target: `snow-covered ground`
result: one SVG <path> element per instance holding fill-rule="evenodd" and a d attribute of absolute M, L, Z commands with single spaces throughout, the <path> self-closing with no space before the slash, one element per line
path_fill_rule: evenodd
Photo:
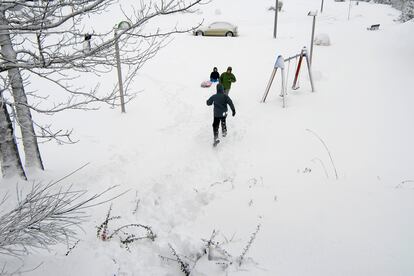
<path fill-rule="evenodd" d="M 90 210 L 91 219 L 82 226 L 77 246 L 66 256 L 66 245 L 54 247 L 51 252 L 39 251 L 24 258 L 25 268 L 43 265 L 26 275 L 183 275 L 177 263 L 166 258 L 173 258 L 168 243 L 180 254 L 190 258 L 202 251 L 203 239 L 209 239 L 214 229 L 219 232 L 216 238 L 236 261 L 260 224 L 260 228 L 246 255 L 246 261 L 240 266 L 233 263 L 227 269 L 204 256 L 196 264 L 191 275 L 394 275 L 414 275 L 414 222 L 412 212 L 414 208 L 414 132 L 413 128 L 414 22 L 396 23 L 399 12 L 388 6 L 362 2 L 353 5 L 348 21 L 348 2 L 325 1 L 324 12 L 316 17 L 316 34 L 328 34 L 331 46 L 314 46 L 312 67 L 316 91 L 312 94 L 306 68 L 301 73 L 299 90 L 291 90 L 295 66 L 294 61 L 289 66 L 287 106 L 284 110 L 279 96 L 281 79 L 278 71 L 266 103 L 260 103 L 277 55 L 290 56 L 298 54 L 303 46 L 309 47 L 312 19 L 307 13 L 320 7 L 320 0 L 285 0 L 279 18 L 277 39 L 272 38 L 274 13 L 267 9 L 275 3 L 270 0 L 216 0 L 200 8 L 201 12 L 180 18 L 180 23 L 192 24 L 204 18 L 206 23 L 225 20 L 238 25 L 240 37 L 235 38 L 197 37 L 187 34 L 178 36 L 140 71 L 134 90 L 143 90 L 127 107 L 127 114 L 105 107 L 95 112 L 69 112 L 52 117 L 54 125 L 73 129 L 77 144 L 62 146 L 52 143 L 40 145 L 47 170 L 30 177 L 45 182 L 59 178 L 90 161 L 88 166 L 64 182 L 94 193 L 118 184 L 117 192 L 130 191 L 112 202 L 112 214 L 123 216 L 112 225 L 138 223 L 151 226 L 157 237 L 154 242 L 142 240 L 131 245 L 129 253 L 117 240 L 104 242 L 96 238 L 96 228 L 105 218 L 110 203 Z M 228 134 L 215 149 L 212 145 L 212 110 L 205 102 L 215 88 L 201 88 L 200 83 L 208 78 L 214 65 L 222 72 L 230 65 L 237 79 L 230 92 L 238 114 L 228 118 Z M 15 187 L 15 181 L 2 182 L 1 191 Z M 380 31 L 367 31 L 368 26 L 380 23 Z M 113 71 L 112 82 L 117 80 Z"/>

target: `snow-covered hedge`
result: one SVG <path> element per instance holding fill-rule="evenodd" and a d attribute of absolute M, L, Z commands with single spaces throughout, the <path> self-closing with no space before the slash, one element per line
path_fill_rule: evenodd
<path fill-rule="evenodd" d="M 402 13 L 400 19 L 403 23 L 404 22 L 408 21 L 414 18 L 414 0 L 407 0 L 406 2 L 405 0 L 402 6 Z"/>
<path fill-rule="evenodd" d="M 399 19 L 401 22 L 405 22 L 410 20 L 414 18 L 414 0 L 373 0 L 374 3 L 385 4 L 390 4 L 395 8 L 402 11 L 401 15 Z M 366 2 L 370 2 L 372 0 L 362 0 Z"/>

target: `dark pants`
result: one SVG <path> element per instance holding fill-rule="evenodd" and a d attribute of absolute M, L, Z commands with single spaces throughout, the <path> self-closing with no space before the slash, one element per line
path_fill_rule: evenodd
<path fill-rule="evenodd" d="M 222 132 L 223 136 L 225 136 L 227 132 L 226 123 L 226 117 L 214 117 L 213 126 L 214 139 L 217 140 L 218 138 L 218 132 L 220 123 L 221 121 Z"/>

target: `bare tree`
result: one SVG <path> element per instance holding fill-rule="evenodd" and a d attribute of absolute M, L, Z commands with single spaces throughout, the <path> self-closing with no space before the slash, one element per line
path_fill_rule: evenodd
<path fill-rule="evenodd" d="M 20 158 L 17 146 L 15 139 L 13 126 L 10 117 L 6 104 L 3 98 L 3 91 L 1 88 L 0 93 L 0 145 L 1 169 L 3 176 L 7 177 L 17 175 L 26 180 L 26 177 Z"/>
<path fill-rule="evenodd" d="M 24 105 L 17 104 L 16 107 L 17 118 L 21 127 L 22 137 L 26 159 L 26 167 L 34 167 L 43 169 L 43 166 L 34 129 L 30 110 Z M 8 68 L 8 76 L 10 81 L 15 102 L 27 103 L 27 98 L 24 90 L 23 81 L 18 66 L 13 68 Z M 0 36 L 1 54 L 2 60 L 7 60 L 10 62 L 16 62 L 17 54 L 13 48 L 9 29 L 0 30 Z M 2 26 L 7 25 L 6 16 L 6 10 L 4 9 L 2 3 L 2 9 L 0 9 L 0 25 Z"/>
<path fill-rule="evenodd" d="M 43 169 L 37 139 L 44 136 L 35 133 L 35 124 L 31 115 L 32 111 L 44 114 L 51 114 L 69 109 L 96 109 L 100 103 L 116 104 L 118 99 L 117 86 L 103 93 L 98 89 L 99 85 L 87 89 L 73 85 L 76 74 L 91 73 L 99 74 L 109 72 L 116 66 L 116 59 L 113 53 L 114 43 L 121 43 L 123 51 L 121 57 L 121 62 L 130 68 L 125 79 L 127 88 L 143 64 L 152 58 L 168 42 L 171 35 L 191 31 L 192 27 L 182 28 L 175 26 L 168 28 L 146 28 L 155 18 L 175 14 L 192 12 L 197 5 L 203 4 L 202 0 L 165 0 L 141 1 L 127 13 L 123 9 L 124 21 L 129 22 L 128 27 L 114 33 L 112 29 L 104 31 L 85 32 L 84 17 L 98 15 L 107 9 L 113 9 L 118 3 L 114 0 L 67 0 L 53 1 L 39 0 L 35 1 L 15 0 L 3 0 L 0 6 L 0 44 L 1 48 L 0 65 L 0 72 L 7 72 L 14 100 L 10 104 L 16 112 L 16 121 L 20 126 L 26 159 L 26 166 Z M 21 72 L 27 72 L 29 76 L 36 76 L 47 80 L 69 95 L 64 102 L 51 102 L 47 97 L 35 92 L 27 93 Z M 58 137 L 59 134 L 43 127 L 42 133 L 48 138 Z M 34 97 L 34 102 L 28 102 L 28 96 Z"/>

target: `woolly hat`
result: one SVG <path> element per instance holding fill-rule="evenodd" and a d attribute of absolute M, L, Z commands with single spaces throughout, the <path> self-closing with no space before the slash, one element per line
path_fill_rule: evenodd
<path fill-rule="evenodd" d="M 218 83 L 216 87 L 217 91 L 217 93 L 223 93 L 224 92 L 224 88 L 222 84 Z"/>

